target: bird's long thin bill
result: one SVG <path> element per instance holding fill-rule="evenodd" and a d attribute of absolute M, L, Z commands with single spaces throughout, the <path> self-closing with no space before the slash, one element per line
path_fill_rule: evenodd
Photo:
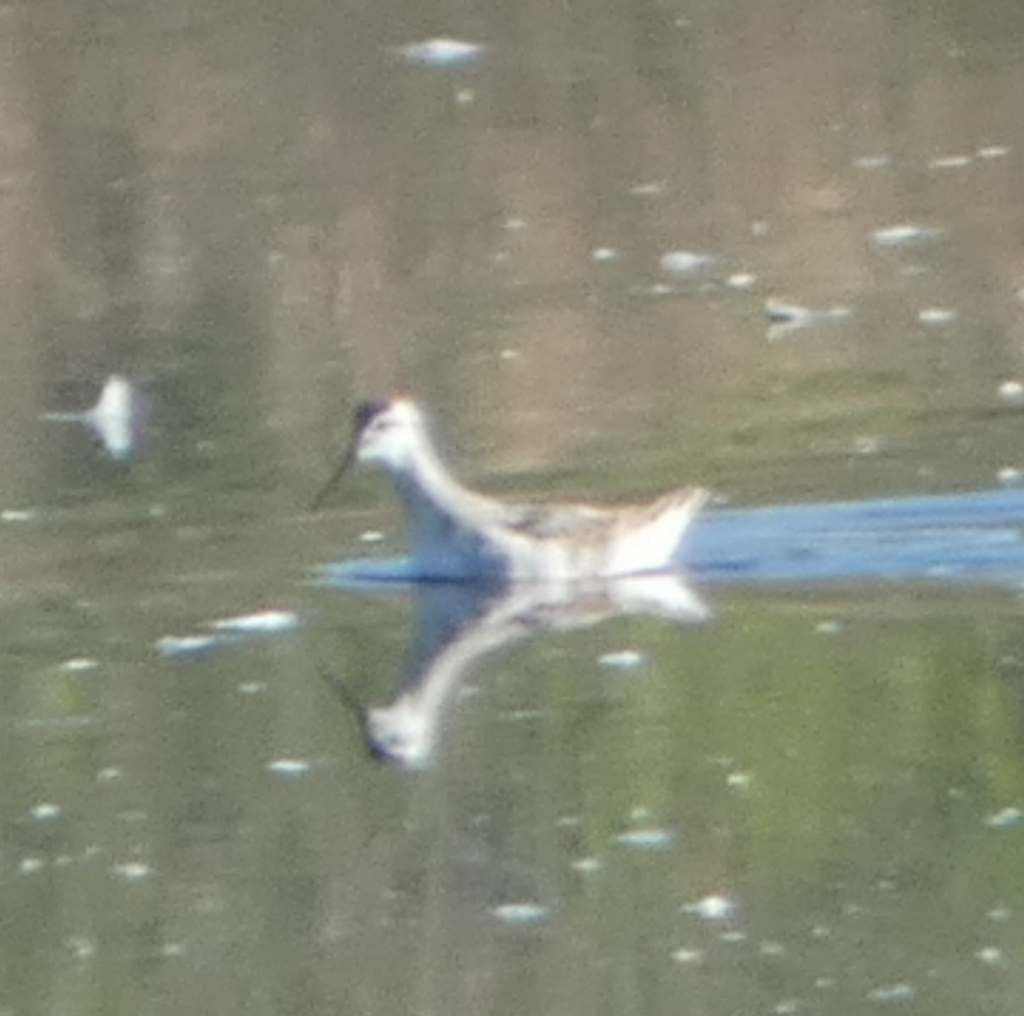
<path fill-rule="evenodd" d="M 350 689 L 334 674 L 321 667 L 321 677 L 335 693 L 339 699 L 353 714 L 364 733 L 367 726 L 368 713 L 366 708 Z"/>
<path fill-rule="evenodd" d="M 347 451 L 335 469 L 312 500 L 310 507 L 311 512 L 319 509 L 327 497 L 339 483 L 354 461 L 356 449 L 354 441 L 352 446 Z"/>

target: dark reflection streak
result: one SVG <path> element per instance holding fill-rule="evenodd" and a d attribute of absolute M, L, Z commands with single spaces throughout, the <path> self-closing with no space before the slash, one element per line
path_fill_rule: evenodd
<path fill-rule="evenodd" d="M 544 632 L 586 627 L 622 614 L 647 614 L 678 622 L 691 623 L 708 619 L 709 610 L 678 575 L 651 575 L 607 581 L 492 584 L 434 583 L 416 585 L 416 627 L 409 658 L 398 681 L 396 693 L 384 706 L 365 706 L 339 677 L 322 669 L 322 676 L 357 720 L 370 758 L 412 769 L 426 768 L 432 763 L 441 724 L 458 687 L 477 661 L 497 650 Z"/>

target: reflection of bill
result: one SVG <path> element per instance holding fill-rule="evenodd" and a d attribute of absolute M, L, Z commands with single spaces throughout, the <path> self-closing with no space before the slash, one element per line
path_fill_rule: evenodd
<path fill-rule="evenodd" d="M 430 766 L 438 743 L 440 726 L 457 687 L 479 657 L 543 632 L 585 627 L 618 615 L 647 614 L 679 622 L 695 623 L 707 619 L 711 612 L 681 578 L 672 574 L 588 582 L 513 583 L 505 586 L 466 584 L 427 584 L 417 587 L 417 617 L 415 639 L 406 672 L 392 701 L 382 706 L 365 706 L 336 675 L 324 672 L 325 679 L 358 718 L 368 752 L 375 759 L 414 769 Z"/>

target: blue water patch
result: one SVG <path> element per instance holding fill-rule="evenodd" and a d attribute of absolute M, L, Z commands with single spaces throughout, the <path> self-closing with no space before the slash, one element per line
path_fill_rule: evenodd
<path fill-rule="evenodd" d="M 699 584 L 790 583 L 857 580 L 946 581 L 1024 586 L 1024 490 L 1000 490 L 959 494 L 765 507 L 750 509 L 708 509 L 699 516 L 684 539 L 675 563 Z M 319 569 L 320 582 L 328 586 L 377 588 L 425 581 L 409 559 L 350 560 Z"/>
<path fill-rule="evenodd" d="M 999 490 L 978 493 L 715 511 L 707 511 L 696 520 L 678 553 L 677 564 L 701 583 L 741 582 L 745 583 L 867 579 L 908 580 L 951 580 L 1015 585 L 1024 582 L 1024 490 Z"/>

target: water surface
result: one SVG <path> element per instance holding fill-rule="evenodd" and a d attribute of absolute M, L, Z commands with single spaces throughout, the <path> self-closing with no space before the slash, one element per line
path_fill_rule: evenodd
<path fill-rule="evenodd" d="M 4 10 L 9 46 L 0 56 L 3 135 L 0 410 L 0 698 L 0 1012 L 437 1013 L 1018 1012 L 1024 793 L 1017 520 L 1020 453 L 1021 15 L 1014 3 L 898 8 L 883 3 L 635 4 L 437 9 L 389 4 L 82 6 L 71 1 Z M 427 766 L 415 770 L 373 761 L 350 702 L 387 709 L 423 655 L 424 605 L 408 592 L 325 589 L 312 581 L 325 562 L 404 553 L 401 519 L 382 481 L 360 476 L 315 516 L 304 505 L 335 460 L 355 401 L 399 387 L 416 391 L 463 475 L 495 494 L 629 500 L 699 481 L 723 499 L 689 544 L 691 582 L 708 620 L 574 610 L 570 622 L 509 639 L 495 622 L 450 683 Z M 128 464 L 110 461 L 82 429 L 39 417 L 88 409 L 111 374 L 127 375 L 152 398 L 152 423 L 143 452 Z M 476 44 L 472 58 L 432 59 L 398 47 L 439 37 Z"/>

